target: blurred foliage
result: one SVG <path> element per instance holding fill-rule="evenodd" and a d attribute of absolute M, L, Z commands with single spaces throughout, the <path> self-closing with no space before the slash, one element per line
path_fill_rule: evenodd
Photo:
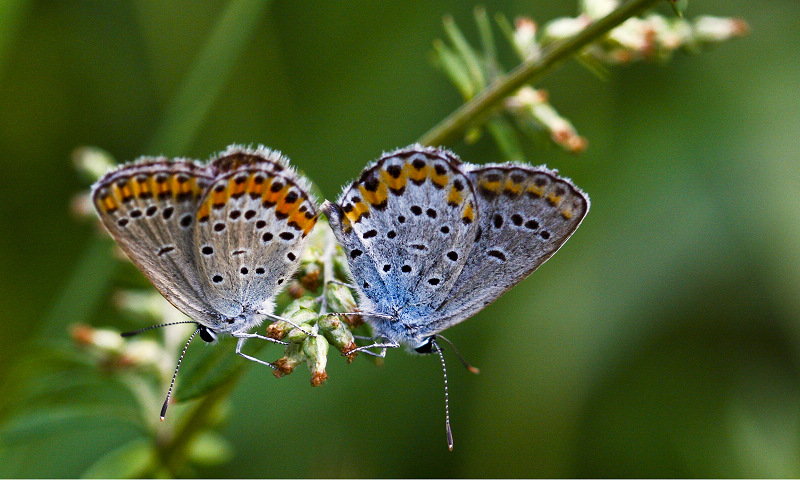
<path fill-rule="evenodd" d="M 800 69 L 800 19 L 794 1 L 692 1 L 684 14 L 744 17 L 753 29 L 749 36 L 695 56 L 676 54 L 668 64 L 615 67 L 602 82 L 579 64 L 568 64 L 546 78 L 550 102 L 589 138 L 590 147 L 579 156 L 539 143 L 527 160 L 557 168 L 592 196 L 592 210 L 580 230 L 553 260 L 486 310 L 447 333 L 468 360 L 481 368 L 480 376 L 450 368 L 450 404 L 457 449 L 449 454 L 444 443 L 440 363 L 391 351 L 380 367 L 362 359 L 328 364 L 329 382 L 313 389 L 303 375 L 277 379 L 263 366 L 247 364 L 227 401 L 202 412 L 208 418 L 183 453 L 199 477 L 798 477 L 800 449 L 800 239 L 798 183 L 800 102 L 795 95 Z M 442 16 L 449 13 L 472 43 L 483 36 L 472 23 L 474 4 L 451 0 L 412 3 L 247 1 L 176 2 L 43 2 L 16 0 L 0 3 L 0 138 L 5 177 L 0 186 L 0 305 L 6 323 L 0 334 L 0 477 L 145 476 L 156 461 L 138 408 L 151 404 L 155 431 L 171 430 L 158 422 L 159 399 L 137 405 L 129 380 L 98 369 L 90 352 L 76 350 L 68 332 L 76 321 L 136 330 L 151 319 L 119 313 L 112 305 L 114 289 L 150 287 L 136 270 L 111 258 L 113 244 L 82 216 L 76 196 L 89 186 L 70 164 L 75 148 L 95 144 L 122 161 L 156 153 L 204 158 L 232 143 L 262 143 L 287 153 L 328 199 L 382 151 L 411 143 L 459 105 L 459 96 L 430 63 L 434 40 L 443 37 Z M 483 2 L 486 12 L 545 20 L 575 15 L 575 3 L 508 1 Z M 471 145 L 453 145 L 463 159 L 473 162 L 499 161 L 504 156 L 485 136 Z M 496 60 L 513 68 L 517 55 L 499 46 Z M 192 346 L 185 362 L 202 362 L 204 345 Z M 265 356 L 279 356 L 278 346 L 266 345 Z M 233 344 L 212 347 L 234 356 Z"/>

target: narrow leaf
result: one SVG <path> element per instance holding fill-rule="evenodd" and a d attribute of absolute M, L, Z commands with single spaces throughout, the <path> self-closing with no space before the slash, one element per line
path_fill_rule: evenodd
<path fill-rule="evenodd" d="M 520 143 L 515 129 L 504 116 L 499 116 L 490 120 L 486 126 L 501 151 L 507 160 L 525 162 L 525 156 Z"/>
<path fill-rule="evenodd" d="M 148 440 L 144 439 L 138 439 L 129 442 L 118 448 L 111 451 L 103 456 L 89 467 L 80 478 L 99 479 L 127 479 L 141 477 L 147 470 L 155 467 L 157 457 L 157 453 Z"/>
<path fill-rule="evenodd" d="M 444 21 L 444 25 L 445 31 L 454 46 L 456 53 L 459 55 L 468 71 L 471 79 L 479 90 L 486 88 L 486 83 L 482 68 L 482 64 L 479 57 L 472 48 L 459 28 L 451 16 L 445 16 Z"/>

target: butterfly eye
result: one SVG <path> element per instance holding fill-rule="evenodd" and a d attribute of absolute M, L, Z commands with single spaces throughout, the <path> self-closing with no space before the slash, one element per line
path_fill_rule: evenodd
<path fill-rule="evenodd" d="M 217 334 L 212 331 L 206 327 L 202 326 L 198 328 L 198 334 L 202 340 L 208 343 L 214 343 L 217 339 Z"/>

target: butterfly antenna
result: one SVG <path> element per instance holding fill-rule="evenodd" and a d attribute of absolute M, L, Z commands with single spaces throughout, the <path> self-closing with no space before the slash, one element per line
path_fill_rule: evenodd
<path fill-rule="evenodd" d="M 445 360 L 441 349 L 432 337 L 431 342 L 440 358 L 442 366 L 444 382 L 445 404 L 446 434 L 449 451 L 453 451 L 453 440 L 450 422 L 449 407 L 449 397 L 446 366 Z"/>
<path fill-rule="evenodd" d="M 458 358 L 467 370 L 475 374 L 479 374 L 480 370 L 467 362 L 462 356 L 458 350 L 455 346 L 450 340 L 445 337 L 441 335 L 437 335 L 437 338 L 440 338 L 450 345 Z"/>
<path fill-rule="evenodd" d="M 122 337 L 129 337 L 134 336 L 143 332 L 153 329 L 175 325 L 182 324 L 199 324 L 195 321 L 182 321 L 178 322 L 167 323 L 149 326 L 138 330 L 120 333 Z"/>
<path fill-rule="evenodd" d="M 161 410 L 160 417 L 161 421 L 164 421 L 171 395 L 177 375 L 179 369 L 182 361 L 190 343 L 200 330 L 199 326 L 190 337 L 186 343 L 183 349 L 179 358 L 171 381 L 166 398 L 163 405 Z"/>

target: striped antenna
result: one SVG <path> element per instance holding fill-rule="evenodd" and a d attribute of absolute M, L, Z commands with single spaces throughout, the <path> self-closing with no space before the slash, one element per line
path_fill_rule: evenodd
<path fill-rule="evenodd" d="M 432 337 L 430 343 L 434 346 L 435 350 L 439 356 L 441 361 L 443 372 L 444 381 L 445 403 L 446 436 L 449 450 L 453 451 L 453 440 L 450 422 L 449 407 L 449 398 L 447 376 L 446 365 L 442 351 L 436 342 L 434 337 Z"/>
<path fill-rule="evenodd" d="M 171 395 L 177 375 L 179 369 L 182 361 L 190 343 L 198 333 L 203 326 L 198 325 L 198 327 L 192 334 L 186 343 L 183 349 L 179 358 L 171 381 L 166 398 L 161 410 L 160 417 L 161 421 L 164 421 Z"/>
<path fill-rule="evenodd" d="M 181 321 L 177 322 L 167 323 L 149 326 L 138 330 L 120 333 L 122 337 L 129 337 L 134 336 L 143 332 L 153 329 L 175 325 L 182 324 L 193 324 L 200 325 L 195 321 Z"/>
<path fill-rule="evenodd" d="M 461 362 L 467 370 L 474 374 L 479 374 L 480 370 L 467 362 L 462 356 L 458 350 L 455 346 L 450 340 L 445 337 L 441 335 L 436 335 L 437 338 L 440 338 L 450 345 L 453 350 Z"/>

